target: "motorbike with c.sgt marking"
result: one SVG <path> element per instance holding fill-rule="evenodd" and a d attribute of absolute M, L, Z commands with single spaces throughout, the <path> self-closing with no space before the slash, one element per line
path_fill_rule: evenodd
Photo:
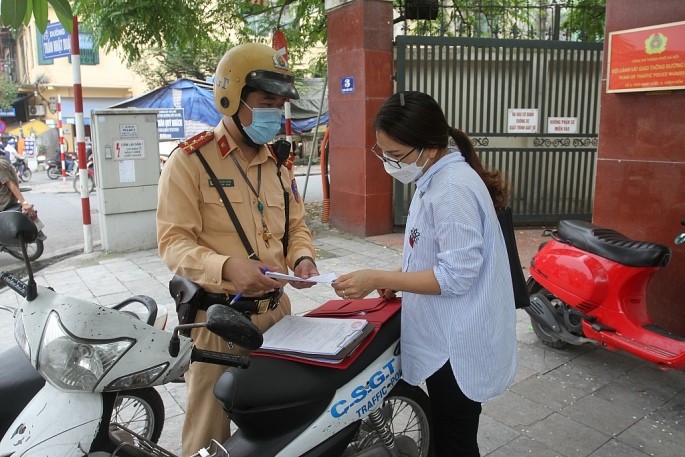
<path fill-rule="evenodd" d="M 177 326 L 172 333 L 152 327 L 125 313 L 57 293 L 35 283 L 30 262 L 26 260 L 28 279 L 24 281 L 7 272 L 0 274 L 1 281 L 25 299 L 15 313 L 15 339 L 32 365 L 47 382 L 15 419 L 0 443 L 0 455 L 25 456 L 174 456 L 151 440 L 111 421 L 109 412 L 118 392 L 147 388 L 175 381 L 187 370 L 191 362 L 212 363 L 230 367 L 217 382 L 213 392 L 239 428 L 225 443 L 211 442 L 195 455 L 231 457 L 308 456 L 382 457 L 389 456 L 430 457 L 431 427 L 428 397 L 421 388 L 408 385 L 401 379 L 399 338 L 400 311 L 385 321 L 345 370 L 270 357 L 228 355 L 195 348 L 191 339 L 179 333 L 189 328 L 202 327 L 248 350 L 258 349 L 264 341 L 261 333 L 244 315 L 226 305 L 211 305 L 205 322 Z M 21 213 L 0 213 L 0 242 L 18 240 L 23 247 L 37 236 L 35 225 Z"/>

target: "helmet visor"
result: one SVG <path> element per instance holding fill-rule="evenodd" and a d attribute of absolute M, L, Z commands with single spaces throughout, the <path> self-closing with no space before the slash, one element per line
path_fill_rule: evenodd
<path fill-rule="evenodd" d="M 299 94 L 293 83 L 295 78 L 292 76 L 270 71 L 262 70 L 258 70 L 249 72 L 244 83 L 248 86 L 270 93 L 282 96 L 291 99 L 299 99 Z"/>

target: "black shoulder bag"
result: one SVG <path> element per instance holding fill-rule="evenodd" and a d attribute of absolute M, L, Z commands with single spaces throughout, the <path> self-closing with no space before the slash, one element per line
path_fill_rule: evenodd
<path fill-rule="evenodd" d="M 497 211 L 497 215 L 504 239 L 507 250 L 512 281 L 513 286 L 515 307 L 518 309 L 526 307 L 530 305 L 529 296 L 518 253 L 515 236 L 512 211 L 511 207 L 506 207 Z"/>

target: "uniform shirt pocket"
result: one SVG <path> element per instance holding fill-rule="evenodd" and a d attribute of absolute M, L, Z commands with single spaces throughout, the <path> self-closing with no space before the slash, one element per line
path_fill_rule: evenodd
<path fill-rule="evenodd" d="M 209 231 L 236 232 L 235 228 L 231 222 L 226 209 L 221 199 L 219 192 L 213 187 L 203 187 L 201 190 L 201 198 L 200 211 L 202 215 L 203 225 L 203 231 Z M 242 193 L 238 187 L 224 187 L 223 189 L 230 202 L 232 207 L 240 219 L 244 204 L 244 199 Z"/>
<path fill-rule="evenodd" d="M 285 231 L 285 213 L 284 196 L 282 192 L 270 192 L 265 194 L 266 206 L 264 213 L 268 227 L 273 236 L 281 240 Z"/>

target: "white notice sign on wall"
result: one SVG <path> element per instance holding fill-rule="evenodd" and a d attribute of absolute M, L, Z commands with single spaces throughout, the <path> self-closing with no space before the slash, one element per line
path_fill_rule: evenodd
<path fill-rule="evenodd" d="M 547 133 L 562 133 L 573 134 L 578 133 L 578 117 L 548 117 L 548 127 Z"/>
<path fill-rule="evenodd" d="M 508 126 L 507 133 L 538 133 L 538 109 L 508 109 Z"/>

